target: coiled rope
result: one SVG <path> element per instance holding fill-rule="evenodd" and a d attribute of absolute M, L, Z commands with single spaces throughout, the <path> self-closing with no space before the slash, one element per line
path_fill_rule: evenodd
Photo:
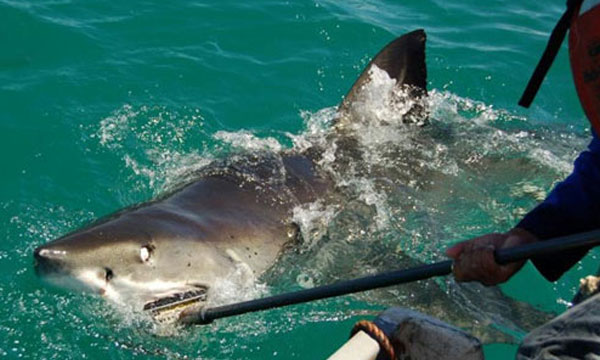
<path fill-rule="evenodd" d="M 396 360 L 395 351 L 389 339 L 385 333 L 374 323 L 370 321 L 366 320 L 361 320 L 356 323 L 353 328 L 351 332 L 351 337 L 360 331 L 362 331 L 369 335 L 371 338 L 378 342 L 380 349 L 380 355 L 384 355 L 383 360 Z"/>

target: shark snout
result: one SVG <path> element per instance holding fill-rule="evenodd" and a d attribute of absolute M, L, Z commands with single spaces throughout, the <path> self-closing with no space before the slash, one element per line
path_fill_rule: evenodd
<path fill-rule="evenodd" d="M 64 265 L 67 253 L 65 250 L 55 248 L 51 248 L 46 246 L 40 246 L 34 250 L 34 254 L 35 268 L 38 275 L 44 275 L 61 272 L 64 268 Z"/>

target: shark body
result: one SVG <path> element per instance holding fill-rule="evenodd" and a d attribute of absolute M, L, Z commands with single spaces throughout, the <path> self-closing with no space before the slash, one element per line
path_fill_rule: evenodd
<path fill-rule="evenodd" d="M 214 286 L 234 272 L 241 272 L 252 278 L 260 275 L 272 265 L 286 246 L 296 238 L 298 230 L 292 220 L 293 209 L 297 206 L 336 195 L 334 183 L 319 165 L 323 152 L 317 145 L 300 153 L 289 151 L 261 156 L 244 156 L 203 169 L 194 181 L 173 192 L 153 201 L 125 209 L 39 247 L 34 252 L 37 274 L 56 283 L 83 286 L 118 302 L 134 303 L 143 306 L 159 303 L 161 299 L 188 294 L 209 295 Z M 339 165 L 359 160 L 361 154 L 353 147 L 352 124 L 355 120 L 351 108 L 362 88 L 369 80 L 369 68 L 376 66 L 397 82 L 396 86 L 410 89 L 411 96 L 418 97 L 426 94 L 425 33 L 420 29 L 395 39 L 381 50 L 359 77 L 340 106 L 330 141 L 337 142 Z"/>

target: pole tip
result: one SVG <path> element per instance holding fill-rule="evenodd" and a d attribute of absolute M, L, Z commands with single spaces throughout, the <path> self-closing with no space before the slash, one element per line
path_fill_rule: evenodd
<path fill-rule="evenodd" d="M 178 322 L 185 325 L 207 325 L 213 322 L 211 318 L 207 316 L 207 309 L 204 307 L 200 307 L 202 308 L 188 309 L 181 312 L 179 316 Z"/>

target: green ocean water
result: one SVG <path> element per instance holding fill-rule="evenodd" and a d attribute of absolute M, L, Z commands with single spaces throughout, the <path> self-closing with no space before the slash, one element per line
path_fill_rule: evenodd
<path fill-rule="evenodd" d="M 11 358 L 193 358 L 210 359 L 325 358 L 345 341 L 353 323 L 390 306 L 408 306 L 443 317 L 444 308 L 477 306 L 472 294 L 446 280 L 325 301 L 221 321 L 206 327 L 185 329 L 166 335 L 136 316 L 126 316 L 95 296 L 68 292 L 42 284 L 33 271 L 32 249 L 115 210 L 150 199 L 166 191 L 188 170 L 234 151 L 250 151 L 253 146 L 292 147 L 293 135 L 305 134 L 320 111 L 336 105 L 373 54 L 398 35 L 419 28 L 426 29 L 429 88 L 432 92 L 432 124 L 454 135 L 442 140 L 449 150 L 431 166 L 450 180 L 432 190 L 414 191 L 419 203 L 410 207 L 376 199 L 374 206 L 392 218 L 360 241 L 335 241 L 336 234 L 328 234 L 307 250 L 289 254 L 261 282 L 270 294 L 299 288 L 307 283 L 320 284 L 401 266 L 396 248 L 411 260 L 431 261 L 443 258 L 443 249 L 456 241 L 493 231 L 506 231 L 559 180 L 568 174 L 572 161 L 589 140 L 589 131 L 572 84 L 566 48 L 560 53 L 533 107 L 526 111 L 515 104 L 563 8 L 563 1 L 406 1 L 297 1 L 293 2 L 175 1 L 86 2 L 0 0 L 0 145 L 1 155 L 0 218 L 0 299 L 0 356 Z M 545 312 L 560 313 L 573 295 L 579 278 L 597 270 L 596 254 L 591 254 L 556 283 L 547 283 L 530 265 L 502 288 L 506 295 Z M 501 328 L 515 337 L 511 344 L 489 344 L 484 347 L 489 359 L 509 359 L 526 329 L 504 325 L 522 320 L 492 313 L 478 314 L 463 321 L 476 328 Z M 428 287 L 440 287 L 441 313 L 420 300 L 430 294 Z"/>

